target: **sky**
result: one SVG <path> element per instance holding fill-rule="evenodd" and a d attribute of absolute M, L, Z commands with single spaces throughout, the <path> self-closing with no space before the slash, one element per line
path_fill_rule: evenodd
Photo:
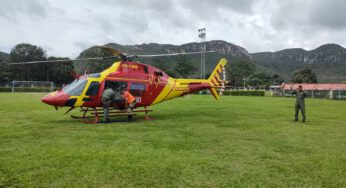
<path fill-rule="evenodd" d="M 76 57 L 83 50 L 94 45 L 101 45 L 109 43 L 117 43 L 125 45 L 148 43 L 174 44 L 178 45 L 190 42 L 198 42 L 198 28 L 207 28 L 207 40 L 224 40 L 243 47 L 250 52 L 276 51 L 288 48 L 303 48 L 307 50 L 314 49 L 326 43 L 335 43 L 346 47 L 346 0 L 340 0 L 0 0 L 0 51 L 9 52 L 18 43 L 30 43 L 41 47 L 46 51 L 48 56 Z"/>

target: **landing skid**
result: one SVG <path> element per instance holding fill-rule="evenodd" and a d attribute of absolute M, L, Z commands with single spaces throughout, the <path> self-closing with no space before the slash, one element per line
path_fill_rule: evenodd
<path fill-rule="evenodd" d="M 104 117 L 103 112 L 104 114 L 103 108 L 85 107 L 81 107 L 80 112 L 84 113 L 80 116 L 71 115 L 71 118 L 76 119 L 81 119 L 84 123 L 91 124 L 96 124 L 100 122 L 100 118 L 102 118 Z M 110 107 L 109 112 L 109 118 L 114 117 L 124 116 L 128 116 L 128 114 L 126 110 L 122 110 L 112 109 Z M 138 114 L 136 113 L 140 113 L 144 112 L 145 114 L 144 120 L 150 120 L 152 119 L 148 116 L 148 112 L 152 112 L 154 110 L 150 110 L 145 107 L 144 110 L 134 110 L 132 111 L 132 115 L 135 116 Z M 114 122 L 118 122 L 116 121 L 111 121 Z"/>

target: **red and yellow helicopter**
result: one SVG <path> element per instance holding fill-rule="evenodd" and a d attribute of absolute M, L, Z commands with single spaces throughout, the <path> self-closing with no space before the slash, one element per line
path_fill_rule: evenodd
<path fill-rule="evenodd" d="M 200 52 L 150 55 L 140 55 L 128 56 L 110 47 L 100 46 L 101 49 L 111 52 L 118 60 L 113 63 L 110 67 L 99 73 L 87 74 L 81 76 L 77 76 L 75 80 L 63 88 L 44 96 L 41 100 L 45 103 L 53 106 L 57 109 L 57 107 L 71 107 L 65 114 L 78 107 L 80 107 L 81 116 L 70 116 L 74 118 L 82 119 L 86 123 L 98 123 L 103 114 L 103 110 L 101 102 L 101 97 L 106 85 L 110 85 L 114 87 L 120 86 L 125 86 L 136 99 L 136 108 L 145 107 L 141 110 L 136 109 L 132 112 L 145 112 L 145 119 L 149 119 L 148 114 L 149 110 L 148 107 L 171 99 L 204 90 L 209 90 L 215 99 L 219 99 L 219 95 L 223 92 L 226 83 L 225 76 L 225 67 L 227 60 L 222 58 L 217 65 L 208 79 L 185 79 L 173 78 L 169 76 L 161 70 L 157 68 L 147 65 L 132 60 L 135 58 L 164 56 L 185 54 L 202 53 Z M 110 117 L 115 116 L 126 115 L 125 107 L 125 103 L 116 103 L 111 106 L 114 107 L 110 112 Z M 38 63 L 36 62 L 25 62 L 28 63 Z M 40 63 L 46 61 L 40 61 Z"/>

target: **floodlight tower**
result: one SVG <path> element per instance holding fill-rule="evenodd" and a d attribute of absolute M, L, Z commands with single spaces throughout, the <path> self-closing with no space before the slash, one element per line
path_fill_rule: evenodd
<path fill-rule="evenodd" d="M 201 53 L 202 51 L 201 56 L 201 76 L 200 74 L 201 79 L 205 79 L 205 72 L 206 74 L 205 65 L 205 60 L 206 44 L 206 28 L 200 28 L 202 29 L 198 29 L 199 34 L 198 36 L 201 40 Z"/>

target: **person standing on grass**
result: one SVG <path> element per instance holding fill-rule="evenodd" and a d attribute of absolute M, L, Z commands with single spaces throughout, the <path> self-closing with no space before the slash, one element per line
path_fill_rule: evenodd
<path fill-rule="evenodd" d="M 110 103 L 114 101 L 115 93 L 113 89 L 110 85 L 107 85 L 105 90 L 104 91 L 102 95 L 102 103 L 104 110 L 104 121 L 105 123 L 109 123 L 110 122 L 109 115 L 109 107 Z"/>
<path fill-rule="evenodd" d="M 301 85 L 299 85 L 297 89 L 292 92 L 293 95 L 296 95 L 295 112 L 295 117 L 294 121 L 298 121 L 298 117 L 299 111 L 300 110 L 302 114 L 302 122 L 305 122 L 306 118 L 305 109 L 305 99 L 307 96 L 307 94 L 303 89 Z"/>

